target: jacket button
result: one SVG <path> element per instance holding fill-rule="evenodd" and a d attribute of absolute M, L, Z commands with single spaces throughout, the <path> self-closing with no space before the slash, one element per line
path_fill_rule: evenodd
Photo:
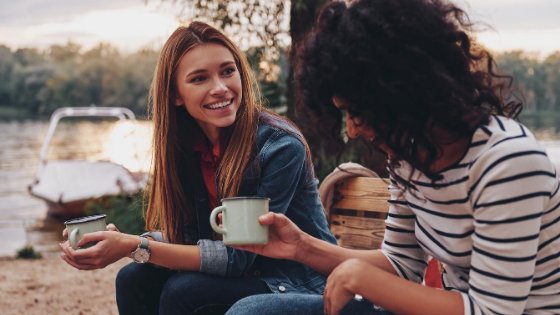
<path fill-rule="evenodd" d="M 286 290 L 287 289 L 283 286 L 281 284 L 278 288 L 280 292 L 285 292 Z"/>

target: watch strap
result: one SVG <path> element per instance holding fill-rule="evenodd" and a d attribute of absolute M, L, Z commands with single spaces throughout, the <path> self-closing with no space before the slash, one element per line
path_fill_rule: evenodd
<path fill-rule="evenodd" d="M 139 243 L 138 247 L 146 250 L 149 250 L 149 242 L 147 238 L 145 237 L 140 237 L 140 245 Z"/>
<path fill-rule="evenodd" d="M 160 231 L 149 231 L 141 234 L 140 236 L 145 237 L 151 238 L 153 241 L 160 242 L 166 242 L 164 239 L 163 233 Z"/>

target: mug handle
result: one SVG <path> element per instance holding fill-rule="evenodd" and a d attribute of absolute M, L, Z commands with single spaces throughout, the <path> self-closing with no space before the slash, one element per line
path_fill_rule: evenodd
<path fill-rule="evenodd" d="M 77 248 L 77 235 L 79 231 L 79 228 L 75 228 L 70 234 L 69 236 L 70 244 L 71 244 L 73 249 L 76 250 Z"/>
<path fill-rule="evenodd" d="M 218 225 L 216 222 L 217 216 L 220 212 L 224 212 L 226 209 L 226 207 L 222 205 L 223 206 L 219 206 L 214 209 L 213 210 L 210 215 L 210 224 L 213 230 L 217 233 L 222 234 L 226 234 L 226 229 L 223 228 L 219 226 Z"/>

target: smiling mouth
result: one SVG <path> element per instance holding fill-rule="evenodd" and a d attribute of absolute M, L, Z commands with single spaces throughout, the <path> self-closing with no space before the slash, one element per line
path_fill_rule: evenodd
<path fill-rule="evenodd" d="M 233 102 L 233 98 L 231 98 L 231 99 L 215 103 L 203 105 L 204 108 L 212 110 L 217 110 L 222 109 L 232 104 Z"/>

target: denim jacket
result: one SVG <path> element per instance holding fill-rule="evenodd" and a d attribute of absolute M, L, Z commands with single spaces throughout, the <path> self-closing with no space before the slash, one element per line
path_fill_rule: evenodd
<path fill-rule="evenodd" d="M 308 161 L 302 135 L 288 123 L 264 111 L 261 116 L 256 139 L 257 155 L 244 174 L 239 196 L 257 196 L 270 198 L 269 210 L 285 214 L 301 229 L 312 236 L 335 244 L 336 241 L 329 229 L 317 189 L 318 181 L 315 177 L 313 169 Z M 265 281 L 272 292 L 313 293 L 322 294 L 326 277 L 309 267 L 293 261 L 268 258 L 245 251 L 237 250 L 211 239 L 212 232 L 209 222 L 209 202 L 205 187 L 200 177 L 199 190 L 196 194 L 197 231 L 189 231 L 189 237 L 199 245 L 201 256 L 201 272 L 228 277 L 256 277 Z"/>

